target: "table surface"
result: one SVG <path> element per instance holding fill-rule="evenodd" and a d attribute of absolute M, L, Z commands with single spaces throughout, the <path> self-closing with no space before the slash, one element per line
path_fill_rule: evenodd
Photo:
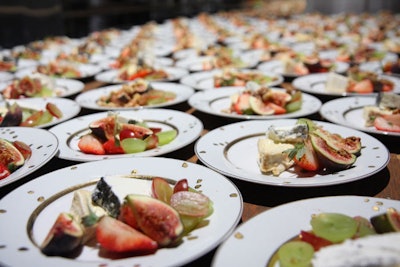
<path fill-rule="evenodd" d="M 241 221 L 240 223 L 245 222 L 260 213 L 264 211 L 282 204 L 297 200 L 316 197 L 344 195 L 352 195 L 367 196 L 385 198 L 400 200 L 400 143 L 398 137 L 393 137 L 380 135 L 373 136 L 381 141 L 390 151 L 390 160 L 386 168 L 375 174 L 367 178 L 344 184 L 321 187 L 302 188 L 288 187 L 282 187 L 257 184 L 235 179 L 231 179 L 239 189 L 243 197 L 244 205 Z M 35 178 L 52 171 L 79 163 L 61 159 L 55 157 L 43 167 L 28 176 L 0 189 L 0 199 L 17 187 Z M 224 118 L 214 116 L 200 112 L 189 106 L 187 101 L 169 108 L 192 114 L 200 119 L 204 125 L 203 135 L 212 129 L 238 121 L 234 119 Z M 163 156 L 201 164 L 194 152 L 194 141 L 193 143 L 176 151 Z M 215 253 L 215 249 L 187 266 L 209 266 Z M 91 90 L 105 85 L 96 81 L 90 81 L 85 84 L 85 90 Z M 308 117 L 315 120 L 323 120 L 319 114 L 314 114 Z M 78 116 L 89 114 L 94 112 L 88 110 L 82 109 Z"/>

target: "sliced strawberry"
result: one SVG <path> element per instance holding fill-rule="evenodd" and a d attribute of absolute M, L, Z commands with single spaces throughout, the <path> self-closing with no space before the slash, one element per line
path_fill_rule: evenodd
<path fill-rule="evenodd" d="M 97 137 L 92 134 L 88 134 L 81 137 L 78 143 L 78 147 L 83 153 L 99 155 L 103 155 L 105 154 L 105 150 L 102 143 Z"/>
<path fill-rule="evenodd" d="M 104 216 L 99 222 L 96 228 L 96 236 L 97 240 L 102 247 L 109 251 L 121 253 L 122 252 L 127 252 L 148 253 L 154 253 L 158 247 L 157 242 L 151 239 L 147 236 L 124 223 L 120 221 L 109 216 Z"/>
<path fill-rule="evenodd" d="M 286 109 L 283 107 L 278 105 L 271 102 L 266 103 L 264 104 L 269 108 L 273 109 L 274 110 L 274 114 L 278 115 L 279 114 L 284 114 L 286 113 Z"/>
<path fill-rule="evenodd" d="M 239 114 L 243 114 L 247 111 L 251 109 L 249 101 L 249 99 L 251 95 L 248 93 L 243 93 L 238 96 L 236 103 L 234 103 L 233 107 L 236 113 Z"/>
<path fill-rule="evenodd" d="M 366 79 L 361 81 L 360 81 L 353 84 L 348 88 L 348 92 L 355 93 L 365 94 L 372 93 L 373 91 L 373 84 L 371 81 L 371 80 Z"/>
<path fill-rule="evenodd" d="M 115 139 L 109 139 L 104 143 L 102 144 L 106 154 L 123 154 L 125 153 L 122 147 L 121 146 L 117 146 L 115 142 Z"/>
<path fill-rule="evenodd" d="M 393 115 L 387 115 L 383 117 L 377 117 L 374 121 L 374 125 L 376 129 L 381 131 L 396 132 L 400 132 L 400 114 L 395 114 Z"/>
<path fill-rule="evenodd" d="M 305 170 L 310 171 L 315 171 L 320 169 L 320 164 L 318 160 L 317 155 L 311 143 L 310 139 L 306 139 L 304 143 L 304 145 L 299 145 L 301 146 L 294 148 L 298 151 L 297 152 L 293 159 L 296 165 Z"/>
<path fill-rule="evenodd" d="M 332 244 L 332 242 L 320 237 L 316 236 L 314 233 L 305 231 L 301 231 L 300 235 L 300 239 L 303 241 L 308 243 L 312 245 L 315 251 L 317 251 L 322 248 L 328 246 Z"/>
<path fill-rule="evenodd" d="M 7 167 L 2 164 L 0 164 L 0 180 L 5 178 L 9 176 L 11 173 Z"/>

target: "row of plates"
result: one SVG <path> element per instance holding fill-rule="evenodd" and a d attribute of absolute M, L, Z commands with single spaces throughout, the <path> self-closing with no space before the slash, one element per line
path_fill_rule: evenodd
<path fill-rule="evenodd" d="M 292 202 L 264 212 L 236 228 L 241 218 L 243 207 L 243 201 L 240 191 L 229 179 L 203 166 L 184 161 L 165 158 L 134 158 L 111 159 L 80 164 L 55 171 L 37 178 L 21 186 L 4 197 L 0 202 L 0 208 L 3 212 L 0 222 L 0 229 L 9 229 L 2 232 L 2 243 L 4 247 L 0 251 L 0 263 L 12 266 L 23 266 L 28 262 L 36 266 L 97 266 L 101 265 L 114 266 L 130 266 L 134 265 L 155 266 L 179 266 L 192 262 L 220 245 L 213 259 L 212 266 L 243 266 L 251 259 L 252 265 L 265 266 L 268 261 L 280 245 L 303 230 L 310 229 L 309 221 L 312 215 L 322 212 L 336 212 L 354 216 L 363 216 L 367 218 L 380 214 L 391 208 L 400 209 L 400 201 L 368 197 L 348 196 L 315 198 Z M 190 186 L 200 186 L 203 193 L 213 201 L 214 213 L 207 219 L 208 223 L 205 227 L 194 230 L 189 237 L 184 237 L 182 243 L 175 247 L 160 249 L 152 255 L 113 259 L 102 256 L 96 248 L 84 249 L 77 258 L 47 257 L 41 254 L 39 247 L 45 238 L 53 222 L 60 212 L 69 210 L 74 191 L 78 188 L 92 190 L 95 182 L 101 177 L 105 178 L 119 198 L 123 198 L 127 193 L 149 194 L 151 181 L 140 179 L 149 176 L 164 177 L 176 181 L 182 178 L 187 178 Z"/>

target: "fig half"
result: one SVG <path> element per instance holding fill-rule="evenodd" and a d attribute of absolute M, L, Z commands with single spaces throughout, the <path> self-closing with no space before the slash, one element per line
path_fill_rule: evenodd
<path fill-rule="evenodd" d="M 356 159 L 355 155 L 343 149 L 337 150 L 329 145 L 324 139 L 319 136 L 315 134 L 310 134 L 311 141 L 314 148 L 317 153 L 319 159 L 323 166 L 330 170 L 335 170 L 335 171 L 347 169 L 355 163 Z"/>

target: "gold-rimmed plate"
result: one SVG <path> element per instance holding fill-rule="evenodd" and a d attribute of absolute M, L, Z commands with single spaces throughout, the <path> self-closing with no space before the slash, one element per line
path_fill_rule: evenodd
<path fill-rule="evenodd" d="M 25 184 L 5 196 L 0 202 L 1 218 L 0 223 L 1 243 L 3 247 L 0 251 L 0 263 L 9 266 L 23 266 L 28 263 L 33 266 L 57 266 L 62 267 L 73 266 L 180 266 L 196 259 L 210 251 L 223 241 L 234 229 L 240 220 L 242 212 L 242 196 L 234 184 L 223 176 L 203 166 L 185 161 L 163 158 L 124 158 L 84 163 L 61 169 L 42 176 Z M 104 177 L 118 197 L 122 198 L 128 193 L 137 193 L 148 195 L 150 191 L 151 177 L 161 177 L 174 181 L 184 178 L 188 179 L 189 186 L 196 188 L 209 197 L 213 202 L 214 212 L 207 220 L 208 224 L 191 232 L 190 236 L 184 237 L 182 243 L 172 248 L 159 249 L 155 254 L 117 259 L 106 258 L 101 256 L 96 248 L 85 248 L 76 258 L 48 257 L 41 253 L 39 247 L 60 212 L 69 211 L 74 191 L 80 188 L 93 189 L 95 183 L 100 177 Z"/>

